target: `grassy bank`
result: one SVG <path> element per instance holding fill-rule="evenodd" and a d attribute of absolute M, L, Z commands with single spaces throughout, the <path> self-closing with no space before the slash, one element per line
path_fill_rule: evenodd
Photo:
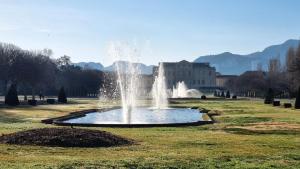
<path fill-rule="evenodd" d="M 190 101 L 180 101 L 175 105 L 186 106 L 198 106 L 213 110 L 213 113 L 220 114 L 214 118 L 219 122 L 214 124 L 194 127 L 142 128 L 93 128 L 111 132 L 115 134 L 134 139 L 139 143 L 137 145 L 109 148 L 70 148 L 27 146 L 21 146 L 0 144 L 0 168 L 300 168 L 300 111 L 291 109 L 276 108 L 269 105 L 265 105 L 259 100 L 217 101 L 216 100 L 204 101 L 188 100 Z M 39 123 L 42 119 L 64 115 L 71 111 L 100 107 L 107 107 L 119 104 L 117 103 L 105 103 L 92 100 L 74 99 L 72 104 L 64 105 L 45 105 L 34 107 L 28 107 L 26 106 L 15 108 L 4 107 L 0 108 L 0 133 L 3 134 L 28 129 L 43 127 L 56 127 L 51 125 L 46 125 Z"/>

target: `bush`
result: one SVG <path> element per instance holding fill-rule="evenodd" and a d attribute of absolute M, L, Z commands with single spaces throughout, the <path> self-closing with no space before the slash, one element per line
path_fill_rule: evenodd
<path fill-rule="evenodd" d="M 20 104 L 18 97 L 17 89 L 16 85 L 12 84 L 14 85 L 11 85 L 7 94 L 5 97 L 5 104 L 12 106 L 16 106 Z"/>
<path fill-rule="evenodd" d="M 58 102 L 63 103 L 67 103 L 67 97 L 65 92 L 64 87 L 62 87 L 59 92 L 58 97 Z"/>
<path fill-rule="evenodd" d="M 55 104 L 55 99 L 48 99 L 45 101 L 49 104 Z"/>
<path fill-rule="evenodd" d="M 226 98 L 230 98 L 231 96 L 229 91 L 227 91 L 226 94 Z"/>
<path fill-rule="evenodd" d="M 28 104 L 32 106 L 36 106 L 37 104 L 37 100 L 28 100 Z"/>
<path fill-rule="evenodd" d="M 233 94 L 232 99 L 237 99 L 237 97 L 238 96 L 234 95 Z"/>
<path fill-rule="evenodd" d="M 295 109 L 300 109 L 300 88 L 299 86 L 298 92 L 295 103 Z"/>
<path fill-rule="evenodd" d="M 205 97 L 207 96 L 203 95 L 202 94 L 201 99 L 205 99 L 204 100 L 207 98 Z"/>
<path fill-rule="evenodd" d="M 272 88 L 269 88 L 269 89 L 266 95 L 264 102 L 266 104 L 272 104 L 274 100 L 274 92 Z"/>
<path fill-rule="evenodd" d="M 292 104 L 290 103 L 284 103 L 284 108 L 291 108 L 292 106 Z"/>
<path fill-rule="evenodd" d="M 280 101 L 273 101 L 273 106 L 280 106 Z"/>

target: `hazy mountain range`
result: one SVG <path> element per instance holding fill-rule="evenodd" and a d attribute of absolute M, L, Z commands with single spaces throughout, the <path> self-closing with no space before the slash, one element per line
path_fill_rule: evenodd
<path fill-rule="evenodd" d="M 263 69 L 267 70 L 268 64 L 269 59 L 274 58 L 279 58 L 282 64 L 286 63 L 285 62 L 285 57 L 287 52 L 290 47 L 298 47 L 300 40 L 288 40 L 282 44 L 270 46 L 266 48 L 262 51 L 256 52 L 250 54 L 244 55 L 235 54 L 228 52 L 223 53 L 215 55 L 211 55 L 201 56 L 197 58 L 194 62 L 209 62 L 212 66 L 216 67 L 216 70 L 222 74 L 233 74 L 237 75 L 242 73 L 248 70 L 256 70 L 258 64 L 262 65 Z M 124 61 L 116 61 L 112 65 L 105 67 L 100 63 L 90 62 L 84 62 L 76 63 L 74 64 L 84 68 L 95 69 L 105 71 L 111 71 L 115 70 L 117 62 L 119 64 L 122 71 L 127 72 L 128 70 L 128 63 L 130 62 Z M 140 63 L 135 63 L 140 69 L 142 74 L 152 74 L 153 65 L 148 66 L 144 64 Z"/>
<path fill-rule="evenodd" d="M 288 40 L 282 44 L 276 45 L 271 46 L 266 48 L 262 51 L 260 52 L 256 52 L 246 55 L 232 54 L 234 53 L 227 52 L 215 55 L 200 56 L 193 62 L 209 62 L 212 66 L 216 67 L 217 71 L 223 74 L 240 74 L 248 70 L 256 70 L 258 64 L 262 65 L 264 70 L 267 70 L 268 66 L 268 61 L 273 58 L 279 58 L 282 64 L 284 64 L 286 55 L 287 52 L 290 47 L 297 47 L 299 44 L 299 40 Z"/>
<path fill-rule="evenodd" d="M 75 63 L 75 65 L 79 66 L 86 69 L 93 69 L 105 71 L 112 71 L 116 70 L 118 64 L 120 71 L 123 72 L 128 72 L 129 70 L 129 62 L 127 61 L 117 61 L 112 64 L 112 65 L 105 67 L 100 63 L 90 62 L 83 62 Z M 133 63 L 134 66 L 138 66 L 137 67 L 141 74 L 152 74 L 152 71 L 154 66 L 152 65 L 147 66 L 147 65 L 140 63 Z"/>

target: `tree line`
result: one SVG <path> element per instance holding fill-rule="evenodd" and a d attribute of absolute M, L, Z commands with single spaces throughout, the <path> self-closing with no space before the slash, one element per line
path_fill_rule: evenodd
<path fill-rule="evenodd" d="M 268 71 L 263 71 L 259 64 L 257 71 L 248 71 L 244 73 L 236 78 L 228 81 L 225 86 L 232 91 L 239 95 L 253 97 L 264 97 L 266 93 L 270 88 L 274 91 L 274 95 L 277 97 L 284 97 L 286 98 L 291 97 L 295 97 L 300 86 L 300 45 L 296 48 L 290 48 L 286 55 L 286 59 L 285 63 L 281 63 L 279 58 L 274 58 L 269 60 L 269 66 Z"/>
<path fill-rule="evenodd" d="M 103 80 L 103 72 L 96 70 L 84 69 L 73 65 L 69 56 L 63 56 L 57 59 L 51 58 L 53 53 L 51 49 L 46 49 L 38 51 L 34 51 L 24 50 L 19 47 L 12 44 L 0 43 L 0 95 L 5 95 L 8 91 L 9 87 L 13 85 L 16 86 L 19 95 L 24 95 L 25 97 L 30 94 L 33 98 L 39 94 L 56 96 L 60 88 L 64 87 L 68 96 L 85 97 L 89 95 L 94 95 L 98 93 Z"/>

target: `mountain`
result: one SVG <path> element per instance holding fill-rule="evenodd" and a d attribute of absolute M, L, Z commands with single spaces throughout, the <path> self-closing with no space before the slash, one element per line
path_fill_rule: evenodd
<path fill-rule="evenodd" d="M 86 69 L 90 69 L 103 70 L 104 66 L 100 63 L 90 62 L 80 62 L 78 63 L 73 64 L 75 65 Z"/>
<path fill-rule="evenodd" d="M 129 70 L 129 63 L 131 62 L 125 61 L 117 61 L 115 62 L 111 65 L 107 67 L 106 67 L 102 70 L 107 71 L 112 71 L 116 70 L 117 66 L 118 66 L 122 73 L 123 72 L 128 72 Z M 141 74 L 152 74 L 152 71 L 154 66 L 152 65 L 147 66 L 147 65 L 140 63 L 132 63 L 132 65 L 137 67 L 141 72 Z"/>
<path fill-rule="evenodd" d="M 117 61 L 112 64 L 112 65 L 105 67 L 100 63 L 90 62 L 83 62 L 75 63 L 74 65 L 84 68 L 91 69 L 101 70 L 106 72 L 115 71 L 118 65 L 122 73 L 123 72 L 128 72 L 129 70 L 129 62 L 127 61 Z M 152 71 L 154 66 L 152 65 L 147 66 L 147 65 L 140 63 L 133 63 L 133 66 L 137 66 L 138 68 L 141 72 L 141 74 L 152 74 Z"/>
<path fill-rule="evenodd" d="M 238 75 L 248 70 L 256 70 L 258 64 L 261 64 L 264 70 L 268 70 L 268 63 L 270 59 L 275 58 L 279 58 L 282 64 L 286 63 L 285 62 L 285 57 L 287 52 L 290 47 L 294 47 L 294 48 L 298 46 L 300 42 L 299 40 L 292 40 L 294 39 L 286 41 L 282 44 L 276 45 L 271 46 L 266 48 L 262 51 L 253 53 L 246 55 L 232 54 L 234 53 L 227 52 L 216 55 L 212 55 L 202 56 L 198 57 L 194 62 L 209 62 L 212 66 L 216 67 L 217 71 L 221 73 L 222 74 L 233 74 Z"/>

